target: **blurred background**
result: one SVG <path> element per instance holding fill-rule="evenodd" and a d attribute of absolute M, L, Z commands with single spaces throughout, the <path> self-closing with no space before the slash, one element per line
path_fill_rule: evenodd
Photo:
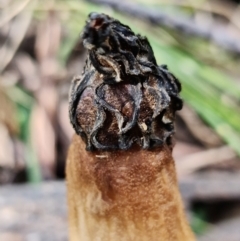
<path fill-rule="evenodd" d="M 177 114 L 176 129 L 176 143 L 174 152 L 180 188 L 191 225 L 199 240 L 240 241 L 240 1 L 235 0 L 120 0 L 93 0 L 89 1 L 71 0 L 0 0 L 0 241 L 67 240 L 67 223 L 64 172 L 67 151 L 73 134 L 68 115 L 68 92 L 72 77 L 81 73 L 86 55 L 79 37 L 88 15 L 92 11 L 106 13 L 118 19 L 132 28 L 134 32 L 147 36 L 154 50 L 155 55 L 159 64 L 167 64 L 169 68 L 180 80 L 183 87 L 182 96 L 185 104 L 183 110 Z"/>

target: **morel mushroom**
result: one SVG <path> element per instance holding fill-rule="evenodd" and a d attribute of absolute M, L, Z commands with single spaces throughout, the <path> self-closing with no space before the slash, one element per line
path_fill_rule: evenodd
<path fill-rule="evenodd" d="M 82 75 L 73 79 L 70 95 L 70 119 L 76 133 L 70 148 L 67 163 L 67 174 L 70 241 L 92 241 L 96 240 L 105 241 L 133 241 L 137 240 L 150 241 L 156 240 L 167 241 L 191 241 L 195 240 L 186 220 L 180 195 L 178 190 L 174 162 L 172 155 L 172 138 L 174 131 L 174 125 L 175 111 L 182 109 L 182 101 L 179 95 L 181 88 L 179 81 L 169 71 L 165 65 L 158 66 L 151 47 L 146 37 L 134 34 L 129 27 L 104 14 L 91 13 L 82 34 L 83 43 L 88 52 L 88 56 Z"/>
<path fill-rule="evenodd" d="M 155 59 L 152 49 L 146 37 L 134 34 L 128 26 L 122 24 L 118 21 L 103 14 L 91 13 L 82 35 L 84 45 L 88 52 L 88 58 L 82 76 L 75 78 L 72 85 L 70 104 L 70 118 L 76 133 L 81 135 L 84 140 L 87 144 L 87 150 L 115 150 L 120 149 L 124 150 L 128 149 L 135 144 L 140 146 L 145 149 L 160 146 L 164 143 L 171 145 L 171 141 L 174 130 L 174 120 L 175 112 L 181 109 L 182 105 L 182 101 L 179 95 L 181 88 L 179 81 L 168 70 L 166 65 L 158 66 Z"/>

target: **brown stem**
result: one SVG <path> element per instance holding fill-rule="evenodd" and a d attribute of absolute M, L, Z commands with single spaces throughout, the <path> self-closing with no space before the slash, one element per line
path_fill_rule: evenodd
<path fill-rule="evenodd" d="M 73 241 L 115 240 L 120 241 L 136 240 L 149 241 L 157 240 L 168 241 L 191 241 L 195 240 L 186 221 L 181 198 L 178 190 L 174 163 L 169 147 L 165 145 L 155 150 L 149 151 L 138 148 L 125 151 L 106 152 L 100 151 L 92 153 L 85 150 L 85 144 L 80 137 L 75 135 L 69 152 L 67 168 L 68 201 L 69 211 L 69 220 L 70 240 Z"/>

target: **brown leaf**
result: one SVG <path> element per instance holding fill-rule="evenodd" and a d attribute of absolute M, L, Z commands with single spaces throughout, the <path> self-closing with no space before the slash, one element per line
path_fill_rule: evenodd
<path fill-rule="evenodd" d="M 31 139 L 33 143 L 34 148 L 36 151 L 40 165 L 42 168 L 43 172 L 43 176 L 46 178 L 52 178 L 54 177 L 54 173 L 56 158 L 55 148 L 56 146 L 56 139 L 54 129 L 49 117 L 48 116 L 46 111 L 42 106 L 38 105 L 37 105 L 33 108 L 33 112 L 31 118 Z"/>
<path fill-rule="evenodd" d="M 29 55 L 24 53 L 19 53 L 14 59 L 14 63 L 21 76 L 23 87 L 30 91 L 34 91 L 38 90 L 41 84 L 40 76 L 39 70 L 37 64 Z"/>
<path fill-rule="evenodd" d="M 62 101 L 60 105 L 59 104 L 59 108 L 58 117 L 60 126 L 68 140 L 67 141 L 69 142 L 71 140 L 74 133 L 74 131 L 71 125 L 69 120 L 68 107 L 68 101 Z"/>
<path fill-rule="evenodd" d="M 61 30 L 61 26 L 57 16 L 55 12 L 51 11 L 50 13 L 49 11 L 48 17 L 41 23 L 40 23 L 37 31 L 37 35 L 35 48 L 37 57 L 40 62 L 49 58 L 54 58 L 56 55 L 60 44 Z"/>
<path fill-rule="evenodd" d="M 43 107 L 47 114 L 50 118 L 50 119 L 52 122 L 55 118 L 58 102 L 58 94 L 56 86 L 52 84 L 45 83 L 38 92 L 37 95 L 37 99 L 40 105 Z"/>

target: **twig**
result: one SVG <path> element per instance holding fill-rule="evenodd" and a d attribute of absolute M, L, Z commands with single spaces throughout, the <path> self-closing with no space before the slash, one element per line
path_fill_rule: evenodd
<path fill-rule="evenodd" d="M 147 20 L 151 22 L 152 24 L 164 26 L 181 32 L 182 33 L 203 38 L 211 41 L 228 50 L 236 53 L 240 53 L 240 43 L 239 39 L 232 38 L 232 37 L 226 34 L 222 31 L 215 28 L 204 28 L 193 21 L 191 19 L 184 16 L 180 16 L 180 12 L 178 17 L 171 16 L 158 9 L 159 10 L 150 9 L 146 9 L 135 4 L 114 0 L 89 0 L 93 3 L 106 5 L 111 7 L 116 10 L 129 15 L 132 17 L 142 18 Z"/>
<path fill-rule="evenodd" d="M 185 105 L 181 112 L 178 113 L 179 117 L 180 116 L 187 126 L 187 127 L 193 136 L 198 140 L 205 146 L 210 147 L 216 147 L 222 144 L 222 142 L 219 136 L 209 127 L 203 122 L 194 110 L 189 107 L 185 104 Z M 207 136 L 208 138 L 205 137 Z"/>
<path fill-rule="evenodd" d="M 232 24 L 239 29 L 240 29 L 239 14 L 239 12 L 238 7 L 236 10 L 236 4 L 235 4 L 231 2 L 223 2 L 220 4 L 216 1 L 210 1 L 212 2 L 207 1 L 203 3 L 200 3 L 196 1 L 187 2 L 189 1 L 175 1 L 163 0 L 159 1 L 157 0 L 148 2 L 150 4 L 155 6 L 160 7 L 164 5 L 172 6 L 177 7 L 175 6 L 185 9 L 194 9 L 195 11 L 202 12 L 210 13 L 220 15 L 225 18 L 229 20 L 231 24 Z"/>
<path fill-rule="evenodd" d="M 201 168 L 207 167 L 207 166 L 223 162 L 231 159 L 236 157 L 236 155 L 232 149 L 227 146 L 222 147 L 208 150 L 192 154 L 189 155 L 176 162 L 176 166 L 177 172 L 179 176 L 185 175 L 193 172 Z"/>
<path fill-rule="evenodd" d="M 185 202 L 190 202 L 195 200 L 202 201 L 223 201 L 240 200 L 240 172 L 236 173 L 218 172 L 214 172 L 216 173 L 194 174 L 184 178 L 179 179 L 179 185 L 182 196 Z"/>

